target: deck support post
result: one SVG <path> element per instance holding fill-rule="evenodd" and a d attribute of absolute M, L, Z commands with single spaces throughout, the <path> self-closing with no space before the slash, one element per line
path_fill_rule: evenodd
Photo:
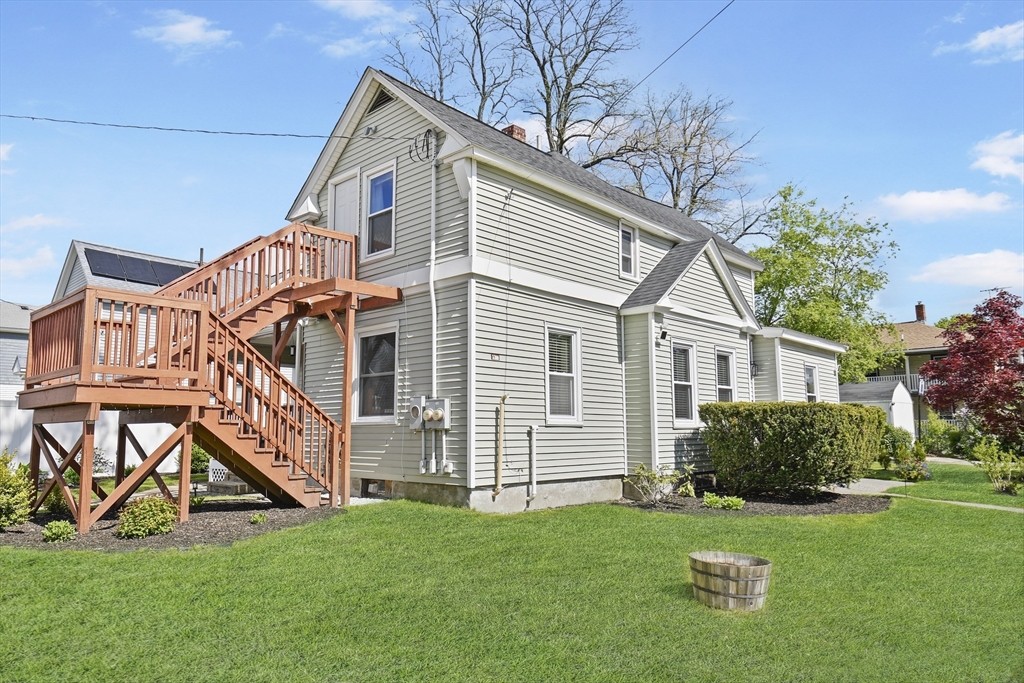
<path fill-rule="evenodd" d="M 185 422 L 185 428 L 181 443 L 180 471 L 178 493 L 178 522 L 187 522 L 189 517 L 190 497 L 191 453 L 193 437 L 193 421 Z"/>
<path fill-rule="evenodd" d="M 91 500 L 92 496 L 95 426 L 95 421 L 84 421 L 83 426 L 83 432 L 81 458 L 79 477 L 79 496 L 77 524 L 79 534 L 87 534 L 91 526 Z"/>
<path fill-rule="evenodd" d="M 126 464 L 126 432 L 127 426 L 119 422 L 118 428 L 117 449 L 115 457 L 115 487 L 119 485 L 124 480 Z"/>
<path fill-rule="evenodd" d="M 31 495 L 33 503 L 35 503 L 38 495 L 39 487 L 40 461 L 41 454 L 40 449 L 35 437 L 34 430 L 30 442 L 30 460 L 29 465 L 30 469 Z"/>
<path fill-rule="evenodd" d="M 357 298 L 353 293 L 347 297 L 345 317 L 344 378 L 342 407 L 341 454 L 340 460 L 341 478 L 341 505 L 349 505 L 351 481 L 350 472 L 352 405 L 354 366 L 355 318 L 358 303 Z"/>

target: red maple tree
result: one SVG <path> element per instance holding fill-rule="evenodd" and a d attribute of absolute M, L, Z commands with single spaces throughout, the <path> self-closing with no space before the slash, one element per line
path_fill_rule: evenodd
<path fill-rule="evenodd" d="M 947 357 L 930 361 L 919 368 L 921 377 L 931 381 L 925 392 L 925 401 L 938 410 L 966 409 L 978 422 L 983 431 L 999 439 L 1004 447 L 1020 455 L 1024 455 L 1024 339 L 1024 318 L 1018 312 L 1024 300 L 1005 291 L 1001 291 L 975 308 L 973 314 L 961 316 L 942 333 L 948 345 Z"/>

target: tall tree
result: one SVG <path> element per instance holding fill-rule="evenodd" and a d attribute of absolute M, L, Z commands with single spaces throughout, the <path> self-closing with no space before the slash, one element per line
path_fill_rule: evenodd
<path fill-rule="evenodd" d="M 461 18 L 464 36 L 456 60 L 467 82 L 466 109 L 479 120 L 491 124 L 506 120 L 510 109 L 517 101 L 513 91 L 513 85 L 523 72 L 517 50 L 512 49 L 511 35 L 503 28 L 501 4 L 488 0 L 452 0 L 453 12 Z"/>
<path fill-rule="evenodd" d="M 888 321 L 871 306 L 872 298 L 889 282 L 884 267 L 886 258 L 894 255 L 899 246 L 888 238 L 888 226 L 868 219 L 860 221 L 846 202 L 837 212 L 817 208 L 815 200 L 803 200 L 803 193 L 790 185 L 779 190 L 778 201 L 769 211 L 765 220 L 766 228 L 775 237 L 772 245 L 752 250 L 751 255 L 765 263 L 765 269 L 755 280 L 755 305 L 759 321 L 765 326 L 782 326 L 844 343 L 850 349 L 840 357 L 840 382 L 864 381 L 867 373 L 890 364 L 892 354 L 900 352 L 900 343 L 886 343 L 881 336 L 882 329 L 889 329 L 898 338 Z"/>
<path fill-rule="evenodd" d="M 975 308 L 973 314 L 957 316 L 955 323 L 946 328 L 943 334 L 948 346 L 946 358 L 927 362 L 920 369 L 921 376 L 931 382 L 925 392 L 925 400 L 938 410 L 954 410 L 964 408 L 977 419 L 982 429 L 1000 440 L 1004 448 L 1024 457 L 1024 320 L 1018 311 L 1024 303 L 1021 298 L 1003 290 Z"/>
<path fill-rule="evenodd" d="M 399 71 L 409 84 L 440 101 L 446 101 L 455 94 L 453 88 L 459 48 L 462 37 L 452 23 L 452 14 L 446 0 L 416 0 L 415 4 L 421 12 L 412 23 L 412 36 L 386 35 L 390 50 L 381 56 L 385 64 Z M 416 46 L 410 50 L 406 43 L 412 41 Z"/>

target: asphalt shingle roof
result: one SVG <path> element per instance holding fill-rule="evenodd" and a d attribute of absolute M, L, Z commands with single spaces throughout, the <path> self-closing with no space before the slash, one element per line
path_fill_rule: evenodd
<path fill-rule="evenodd" d="M 679 211 L 658 202 L 644 198 L 614 186 L 561 155 L 544 152 L 527 143 L 522 142 L 454 108 L 439 101 L 384 72 L 379 72 L 395 89 L 400 91 L 471 143 L 591 192 L 602 196 L 651 221 L 674 231 L 689 239 L 703 242 L 713 238 L 722 251 L 741 256 L 755 264 L 760 263 L 745 252 Z"/>
<path fill-rule="evenodd" d="M 29 329 L 31 312 L 39 307 L 25 304 L 22 304 L 0 300 L 0 329 L 7 331 L 22 331 L 27 333 Z"/>
<path fill-rule="evenodd" d="M 662 259 L 624 301 L 620 308 L 625 309 L 656 304 L 665 296 L 684 271 L 690 267 L 703 251 L 711 239 L 705 239 L 698 242 L 691 242 L 678 244 L 668 251 Z"/>
<path fill-rule="evenodd" d="M 913 322 L 898 323 L 894 325 L 908 352 L 918 349 L 942 348 L 947 347 L 947 343 L 942 334 L 945 330 L 921 322 L 911 321 Z M 887 330 L 882 330 L 882 338 L 888 342 L 893 341 Z"/>
<path fill-rule="evenodd" d="M 897 380 L 892 381 L 870 382 L 840 384 L 839 389 L 840 403 L 861 402 L 880 402 L 891 401 L 896 388 L 901 382 Z"/>

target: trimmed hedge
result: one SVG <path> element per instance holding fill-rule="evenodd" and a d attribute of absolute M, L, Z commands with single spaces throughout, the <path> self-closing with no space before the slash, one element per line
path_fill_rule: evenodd
<path fill-rule="evenodd" d="M 774 494 L 795 497 L 810 497 L 831 485 L 846 485 L 859 479 L 879 454 L 886 423 L 885 412 L 878 408 L 849 404 L 808 403 L 713 403 L 700 406 L 699 415 L 705 424 L 702 435 L 708 446 L 719 484 L 733 495 L 746 495 L 751 493 Z"/>

